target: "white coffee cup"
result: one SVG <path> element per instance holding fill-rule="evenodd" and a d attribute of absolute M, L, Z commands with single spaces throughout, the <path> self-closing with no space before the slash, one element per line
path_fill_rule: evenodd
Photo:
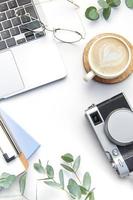
<path fill-rule="evenodd" d="M 104 79 L 113 79 L 118 77 L 126 71 L 130 64 L 131 63 L 132 55 L 131 49 L 126 41 L 121 36 L 117 36 L 112 34 L 107 34 L 105 35 L 100 37 L 94 41 L 90 47 L 88 54 L 88 60 L 91 71 L 85 75 L 84 79 L 87 81 L 92 79 L 96 76 L 97 76 Z"/>

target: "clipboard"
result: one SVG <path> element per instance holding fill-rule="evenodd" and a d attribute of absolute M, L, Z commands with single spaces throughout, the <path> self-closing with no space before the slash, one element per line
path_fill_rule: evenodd
<path fill-rule="evenodd" d="M 11 132 L 6 123 L 3 119 L 1 115 L 0 118 L 0 162 L 1 164 L 0 173 L 6 172 L 17 176 L 24 172 L 24 171 L 28 169 L 29 163 L 27 159 L 26 159 L 24 154 L 19 147 L 14 138 Z"/>
<path fill-rule="evenodd" d="M 2 118 L 5 124 L 6 123 L 8 126 L 8 128 L 12 134 L 13 138 L 15 138 L 15 140 L 21 150 L 24 154 L 27 160 L 29 160 L 34 153 L 39 149 L 40 145 L 31 135 L 18 124 L 18 122 L 17 122 L 10 116 L 4 111 L 0 108 L 0 115 Z"/>

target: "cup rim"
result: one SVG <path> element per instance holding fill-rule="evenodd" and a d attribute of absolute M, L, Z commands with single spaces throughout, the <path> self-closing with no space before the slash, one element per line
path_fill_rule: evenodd
<path fill-rule="evenodd" d="M 88 54 L 88 58 L 91 70 L 92 71 L 98 76 L 102 78 L 109 79 L 115 78 L 119 76 L 124 73 L 130 64 L 131 62 L 132 55 L 131 50 L 129 46 L 125 40 L 124 42 L 124 40 L 121 36 L 109 35 L 111 34 L 107 35 L 106 35 L 99 38 L 94 41 L 90 47 Z M 128 61 L 124 68 L 119 72 L 114 74 L 108 75 L 106 75 L 102 73 L 98 72 L 94 69 L 92 64 L 91 61 L 91 53 L 92 49 L 96 43 L 100 40 L 104 39 L 105 38 L 113 38 L 117 39 L 123 43 L 126 47 L 128 51 L 129 57 Z"/>

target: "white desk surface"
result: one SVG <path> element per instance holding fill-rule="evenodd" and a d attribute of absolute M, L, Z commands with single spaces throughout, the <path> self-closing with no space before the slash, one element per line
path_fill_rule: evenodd
<path fill-rule="evenodd" d="M 129 177 L 125 179 L 120 179 L 115 173 L 108 162 L 93 132 L 84 116 L 84 110 L 93 103 L 98 103 L 123 91 L 126 94 L 132 106 L 133 104 L 133 76 L 131 75 L 127 80 L 122 83 L 111 85 L 106 85 L 91 81 L 88 83 L 84 82 L 83 78 L 84 72 L 82 61 L 82 57 L 83 49 L 87 41 L 97 34 L 103 32 L 112 32 L 119 33 L 128 38 L 133 43 L 132 25 L 133 15 L 133 11 L 128 10 L 124 5 L 120 8 L 113 11 L 110 20 L 107 22 L 103 20 L 99 20 L 98 22 L 89 22 L 84 18 L 83 13 L 85 6 L 94 4 L 94 1 L 83 0 L 79 1 L 82 9 L 80 11 L 87 33 L 86 40 L 76 45 L 58 44 L 59 49 L 63 57 L 64 62 L 68 71 L 68 77 L 65 79 L 55 83 L 42 87 L 30 92 L 9 99 L 1 102 L 0 106 L 36 139 L 40 142 L 42 146 L 38 152 L 31 159 L 31 165 L 28 176 L 26 194 L 31 200 L 35 200 L 35 178 L 40 176 L 33 170 L 32 164 L 39 158 L 46 162 L 48 160 L 54 165 L 57 170 L 59 169 L 60 159 L 60 155 L 69 152 L 75 155 L 81 155 L 82 159 L 81 167 L 84 171 L 88 170 L 91 174 L 93 182 L 91 187 L 95 187 L 95 196 L 96 200 L 106 200 L 119 199 L 123 200 L 128 199 L 132 199 L 133 193 L 133 177 Z M 47 186 L 42 184 L 40 187 L 40 196 L 38 200 L 48 199 L 49 200 L 67 200 L 68 198 L 59 191 L 52 189 Z M 17 185 L 13 187 L 17 189 Z"/>

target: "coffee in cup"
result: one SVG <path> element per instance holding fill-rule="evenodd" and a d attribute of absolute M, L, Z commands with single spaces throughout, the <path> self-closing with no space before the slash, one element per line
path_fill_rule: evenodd
<path fill-rule="evenodd" d="M 91 70 L 87 75 L 86 73 L 85 80 L 87 80 L 87 81 L 95 77 L 96 76 L 98 76 L 105 79 L 113 79 L 119 76 L 125 72 L 129 66 L 130 64 L 132 55 L 131 54 L 131 49 L 121 36 L 117 36 L 112 34 L 107 34 L 105 35 L 104 35 L 95 40 L 90 47 L 88 54 L 88 60 Z"/>

